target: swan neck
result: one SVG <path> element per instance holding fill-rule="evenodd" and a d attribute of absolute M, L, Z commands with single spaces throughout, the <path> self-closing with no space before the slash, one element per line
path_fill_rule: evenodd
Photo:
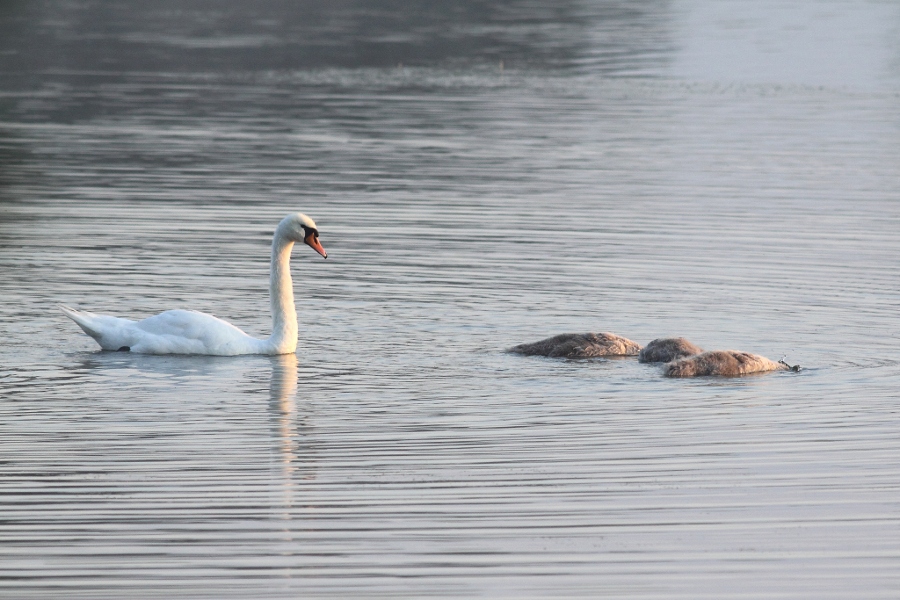
<path fill-rule="evenodd" d="M 273 330 L 269 341 L 275 353 L 290 353 L 296 350 L 298 338 L 298 326 L 290 267 L 290 257 L 294 242 L 276 232 L 273 242 L 271 263 L 270 284 L 270 298 L 273 321 Z"/>

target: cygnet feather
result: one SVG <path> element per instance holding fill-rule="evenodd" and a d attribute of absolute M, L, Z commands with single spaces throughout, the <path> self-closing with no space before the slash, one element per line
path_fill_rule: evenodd
<path fill-rule="evenodd" d="M 674 360 L 699 354 L 705 351 L 684 338 L 678 338 L 664 338 L 656 339 L 652 341 L 640 351 L 638 360 L 642 363 L 669 362 Z"/>
<path fill-rule="evenodd" d="M 633 341 L 615 334 L 603 332 L 604 333 L 561 334 L 536 342 L 517 345 L 509 349 L 509 352 L 530 356 L 534 355 L 558 358 L 589 358 L 607 356 L 634 356 L 640 352 L 641 346 Z"/>
<path fill-rule="evenodd" d="M 716 376 L 731 377 L 764 372 L 790 369 L 787 365 L 773 361 L 765 357 L 745 352 L 727 350 L 723 351 L 710 351 L 694 356 L 683 358 L 664 365 L 663 374 L 668 377 L 683 377 Z"/>

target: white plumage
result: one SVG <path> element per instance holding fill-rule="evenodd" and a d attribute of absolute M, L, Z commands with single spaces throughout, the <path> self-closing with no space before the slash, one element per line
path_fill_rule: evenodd
<path fill-rule="evenodd" d="M 199 354 L 203 355 L 282 354 L 294 352 L 297 345 L 298 327 L 290 269 L 290 255 L 295 242 L 304 242 L 325 257 L 328 257 L 318 240 L 318 230 L 312 219 L 300 213 L 286 216 L 277 227 L 273 238 L 270 279 L 270 298 L 274 329 L 268 339 L 256 339 L 228 322 L 202 312 L 186 310 L 170 310 L 139 321 L 75 310 L 66 306 L 60 306 L 61 310 L 77 324 L 105 350 L 122 350 L 150 354 Z"/>

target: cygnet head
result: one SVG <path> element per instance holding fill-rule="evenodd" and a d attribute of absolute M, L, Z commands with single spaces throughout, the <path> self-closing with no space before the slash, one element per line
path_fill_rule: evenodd
<path fill-rule="evenodd" d="M 302 242 L 309 246 L 322 256 L 323 258 L 327 258 L 327 253 L 318 240 L 319 235 L 317 227 L 314 221 L 306 215 L 301 213 L 296 213 L 287 216 L 281 221 L 276 231 L 276 236 L 283 236 L 297 243 Z"/>

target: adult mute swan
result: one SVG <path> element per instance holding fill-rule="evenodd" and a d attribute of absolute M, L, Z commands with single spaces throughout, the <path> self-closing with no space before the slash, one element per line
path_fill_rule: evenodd
<path fill-rule="evenodd" d="M 290 255 L 295 242 L 304 242 L 326 259 L 328 255 L 318 240 L 318 230 L 313 220 L 300 212 L 286 216 L 276 228 L 272 245 L 270 280 L 270 299 L 273 322 L 272 334 L 266 339 L 253 338 L 229 323 L 206 313 L 187 310 L 172 310 L 138 321 L 74 310 L 60 305 L 61 310 L 106 350 L 128 350 L 139 353 L 156 354 L 234 355 L 251 354 L 275 355 L 293 353 L 298 344 L 298 327 L 290 269 Z"/>
<path fill-rule="evenodd" d="M 640 352 L 641 346 L 629 339 L 610 333 L 587 333 L 583 334 L 562 334 L 532 343 L 521 344 L 510 348 L 508 352 L 530 356 L 534 355 L 558 358 L 589 358 L 605 356 L 634 356 Z"/>

